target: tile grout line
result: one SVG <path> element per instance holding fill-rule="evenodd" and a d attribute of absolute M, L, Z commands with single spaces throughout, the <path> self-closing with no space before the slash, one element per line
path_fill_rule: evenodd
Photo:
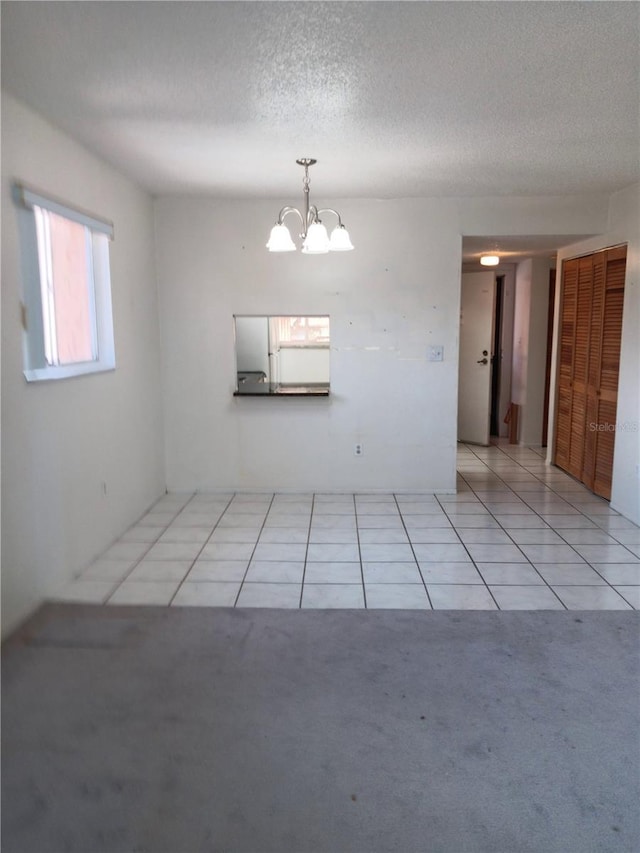
<path fill-rule="evenodd" d="M 361 577 L 361 581 L 363 593 L 364 609 L 369 609 L 367 604 L 366 587 L 364 577 L 364 572 L 362 558 L 362 553 L 360 539 L 360 532 L 358 524 L 358 511 L 355 491 L 351 496 L 353 501 L 355 518 L 355 523 L 356 535 L 359 557 L 359 561 Z"/>
<path fill-rule="evenodd" d="M 307 539 L 305 551 L 305 556 L 303 566 L 303 571 L 301 583 L 298 609 L 302 609 L 302 604 L 304 589 L 308 556 L 313 518 L 315 507 L 315 502 L 316 492 L 312 493 L 311 510 L 307 534 Z"/>
<path fill-rule="evenodd" d="M 394 492 L 394 499 L 399 512 L 401 521 L 410 546 L 413 554 L 414 560 L 424 587 L 430 609 L 434 610 L 433 604 L 427 586 L 426 582 L 422 573 L 420 565 L 415 553 L 414 545 L 408 533 L 403 513 L 398 502 L 397 496 Z"/>
<path fill-rule="evenodd" d="M 239 598 L 246 581 L 246 577 L 251 566 L 252 561 L 261 536 L 266 524 L 267 519 L 273 505 L 276 493 L 274 492 L 272 495 L 256 540 L 250 556 L 234 602 L 232 606 L 233 608 L 237 607 Z M 237 493 L 233 495 L 235 499 Z"/>
<path fill-rule="evenodd" d="M 173 602 L 179 591 L 181 589 L 207 544 L 209 543 L 210 539 L 233 500 L 235 496 L 235 493 L 227 502 L 226 506 L 213 525 L 209 534 L 190 566 L 171 597 L 167 605 L 168 607 L 172 606 Z M 195 496 L 195 493 L 189 502 L 185 505 L 185 509 Z"/>

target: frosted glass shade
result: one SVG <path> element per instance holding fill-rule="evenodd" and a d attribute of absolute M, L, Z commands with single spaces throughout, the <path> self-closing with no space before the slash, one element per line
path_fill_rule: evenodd
<path fill-rule="evenodd" d="M 329 238 L 325 226 L 319 222 L 312 222 L 308 229 L 307 235 L 303 243 L 302 252 L 308 254 L 314 254 L 327 253 L 329 250 Z"/>
<path fill-rule="evenodd" d="M 494 266 L 498 265 L 500 260 L 498 255 L 485 255 L 480 257 L 480 264 L 486 266 Z"/>
<path fill-rule="evenodd" d="M 337 226 L 332 232 L 330 240 L 329 249 L 331 251 L 349 251 L 355 249 L 350 239 L 348 232 L 344 226 Z"/>
<path fill-rule="evenodd" d="M 283 224 L 276 224 L 272 229 L 266 246 L 270 252 L 288 252 L 295 251 L 296 247 L 292 239 L 288 228 Z"/>

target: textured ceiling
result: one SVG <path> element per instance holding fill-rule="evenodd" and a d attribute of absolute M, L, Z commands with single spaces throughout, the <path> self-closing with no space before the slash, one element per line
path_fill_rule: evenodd
<path fill-rule="evenodd" d="M 301 189 L 301 174 L 295 157 L 312 156 L 320 160 L 311 175 L 314 195 L 338 197 L 454 196 L 555 194 L 614 191 L 639 179 L 639 3 L 616 2 L 2 2 L 2 83 L 5 88 L 154 193 L 204 193 L 239 198 L 286 196 Z"/>

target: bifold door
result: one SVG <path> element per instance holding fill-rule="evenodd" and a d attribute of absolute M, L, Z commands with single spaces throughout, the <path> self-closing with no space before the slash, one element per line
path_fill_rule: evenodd
<path fill-rule="evenodd" d="M 616 426 L 617 395 L 626 261 L 626 247 L 618 247 L 565 261 L 562 268 L 562 288 L 560 318 L 560 338 L 554 463 L 586 484 L 594 492 L 608 499 L 611 495 L 611 483 Z"/>

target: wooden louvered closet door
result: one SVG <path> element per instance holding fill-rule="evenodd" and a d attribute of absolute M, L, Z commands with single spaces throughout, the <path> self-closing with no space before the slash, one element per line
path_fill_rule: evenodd
<path fill-rule="evenodd" d="M 610 499 L 616 421 L 617 395 L 626 255 L 625 246 L 566 261 L 563 265 L 560 345 L 554 462 L 603 497 Z"/>

